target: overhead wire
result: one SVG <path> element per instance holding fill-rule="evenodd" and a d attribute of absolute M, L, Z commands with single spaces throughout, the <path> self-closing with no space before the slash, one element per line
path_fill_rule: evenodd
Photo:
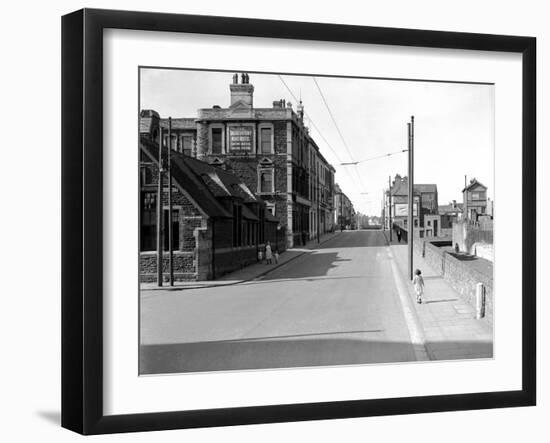
<path fill-rule="evenodd" d="M 332 111 L 326 99 L 316 78 L 312 77 L 315 84 L 318 90 L 328 112 L 335 127 L 346 150 L 349 156 L 352 161 L 349 163 L 354 163 L 354 157 L 351 152 L 343 135 L 342 131 L 341 131 Z M 365 188 L 361 179 L 361 177 L 357 169 L 354 168 L 356 174 L 361 185 L 361 189 L 364 190 Z"/>
<path fill-rule="evenodd" d="M 342 160 L 324 136 L 309 114 L 304 111 L 304 115 L 306 116 L 309 121 L 311 125 L 317 132 L 321 138 L 325 143 L 334 156 L 340 165 L 342 162 Z M 278 75 L 279 79 L 296 102 L 300 102 L 298 100 L 290 88 L 281 75 Z M 344 169 L 352 181 L 356 182 L 355 184 L 357 185 L 355 178 L 347 169 Z"/>

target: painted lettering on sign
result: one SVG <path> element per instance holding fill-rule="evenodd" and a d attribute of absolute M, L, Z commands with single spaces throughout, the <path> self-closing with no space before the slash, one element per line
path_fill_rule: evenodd
<path fill-rule="evenodd" d="M 253 129 L 250 127 L 229 127 L 230 149 L 233 150 L 241 150 L 248 151 L 252 150 L 253 138 Z"/>

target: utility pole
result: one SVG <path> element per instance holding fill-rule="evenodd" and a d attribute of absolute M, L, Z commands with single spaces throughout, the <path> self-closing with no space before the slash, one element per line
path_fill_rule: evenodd
<path fill-rule="evenodd" d="M 413 276 L 413 252 L 414 230 L 414 155 L 414 116 L 411 116 L 411 122 L 407 124 L 408 128 L 408 151 L 409 155 L 408 170 L 409 181 L 408 198 L 408 251 L 409 279 L 412 280 Z"/>
<path fill-rule="evenodd" d="M 157 204 L 157 286 L 163 286 L 163 252 L 162 235 L 163 223 L 162 225 L 163 218 L 162 214 L 163 210 L 163 162 L 162 155 L 163 133 L 162 127 L 159 128 L 159 144 L 158 167 L 159 172 L 158 177 Z"/>
<path fill-rule="evenodd" d="M 392 225 L 392 218 L 391 213 L 392 209 L 391 194 L 391 176 L 389 176 L 388 181 L 389 186 L 388 189 L 388 216 L 387 214 L 388 220 L 389 233 L 390 237 L 390 243 L 392 240 L 392 230 L 393 232 Z"/>
<path fill-rule="evenodd" d="M 172 195 L 172 186 L 171 163 L 171 158 L 172 136 L 171 130 L 172 128 L 172 120 L 170 116 L 168 122 L 168 141 L 167 160 L 168 182 L 168 228 L 168 236 L 169 258 L 169 276 L 170 286 L 174 286 L 173 258 L 173 226 Z"/>
<path fill-rule="evenodd" d="M 319 171 L 317 174 L 317 242 L 320 243 L 320 195 L 321 197 L 320 188 Z"/>

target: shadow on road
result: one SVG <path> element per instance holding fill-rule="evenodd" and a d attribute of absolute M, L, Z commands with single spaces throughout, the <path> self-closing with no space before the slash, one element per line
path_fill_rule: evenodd
<path fill-rule="evenodd" d="M 319 245 L 318 249 L 345 248 L 368 247 L 382 247 L 387 246 L 387 241 L 382 230 L 355 230 L 353 231 L 345 231 L 341 232 L 337 231 L 338 235 L 329 240 L 324 243 Z"/>
<path fill-rule="evenodd" d="M 326 336 L 314 335 L 309 338 L 298 335 L 291 338 L 287 337 L 257 340 L 240 340 L 192 343 L 145 345 L 140 346 L 140 375 L 197 372 L 286 368 L 386 363 L 397 362 L 415 362 L 414 350 L 411 343 L 374 340 L 368 338 L 368 331 L 355 333 L 343 333 Z M 437 360 L 461 359 L 492 358 L 494 346 L 489 342 L 464 342 L 454 342 L 426 343 Z"/>
<path fill-rule="evenodd" d="M 276 269 L 271 273 L 269 273 L 262 277 L 262 281 L 281 279 L 289 279 L 326 276 L 329 270 L 336 267 L 338 262 L 346 262 L 352 260 L 340 258 L 338 252 L 326 252 L 319 250 L 306 252 L 303 256 L 298 258 L 305 263 L 300 266 L 294 266 L 295 262 L 283 265 L 283 267 Z"/>

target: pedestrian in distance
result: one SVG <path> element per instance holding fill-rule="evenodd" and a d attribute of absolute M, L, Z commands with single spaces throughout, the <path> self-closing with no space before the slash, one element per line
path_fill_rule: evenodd
<path fill-rule="evenodd" d="M 424 291 L 424 281 L 420 269 L 416 269 L 415 274 L 412 281 L 416 295 L 416 300 L 418 304 L 422 304 L 422 298 Z"/>
<path fill-rule="evenodd" d="M 399 244 L 401 241 L 401 237 L 402 235 L 400 230 L 397 230 L 397 237 Z"/>
<path fill-rule="evenodd" d="M 265 252 L 266 264 L 272 264 L 272 249 L 269 241 L 268 241 L 265 248 Z"/>
<path fill-rule="evenodd" d="M 276 249 L 273 255 L 275 263 L 276 264 L 278 264 L 279 260 L 279 253 L 277 249 Z"/>

